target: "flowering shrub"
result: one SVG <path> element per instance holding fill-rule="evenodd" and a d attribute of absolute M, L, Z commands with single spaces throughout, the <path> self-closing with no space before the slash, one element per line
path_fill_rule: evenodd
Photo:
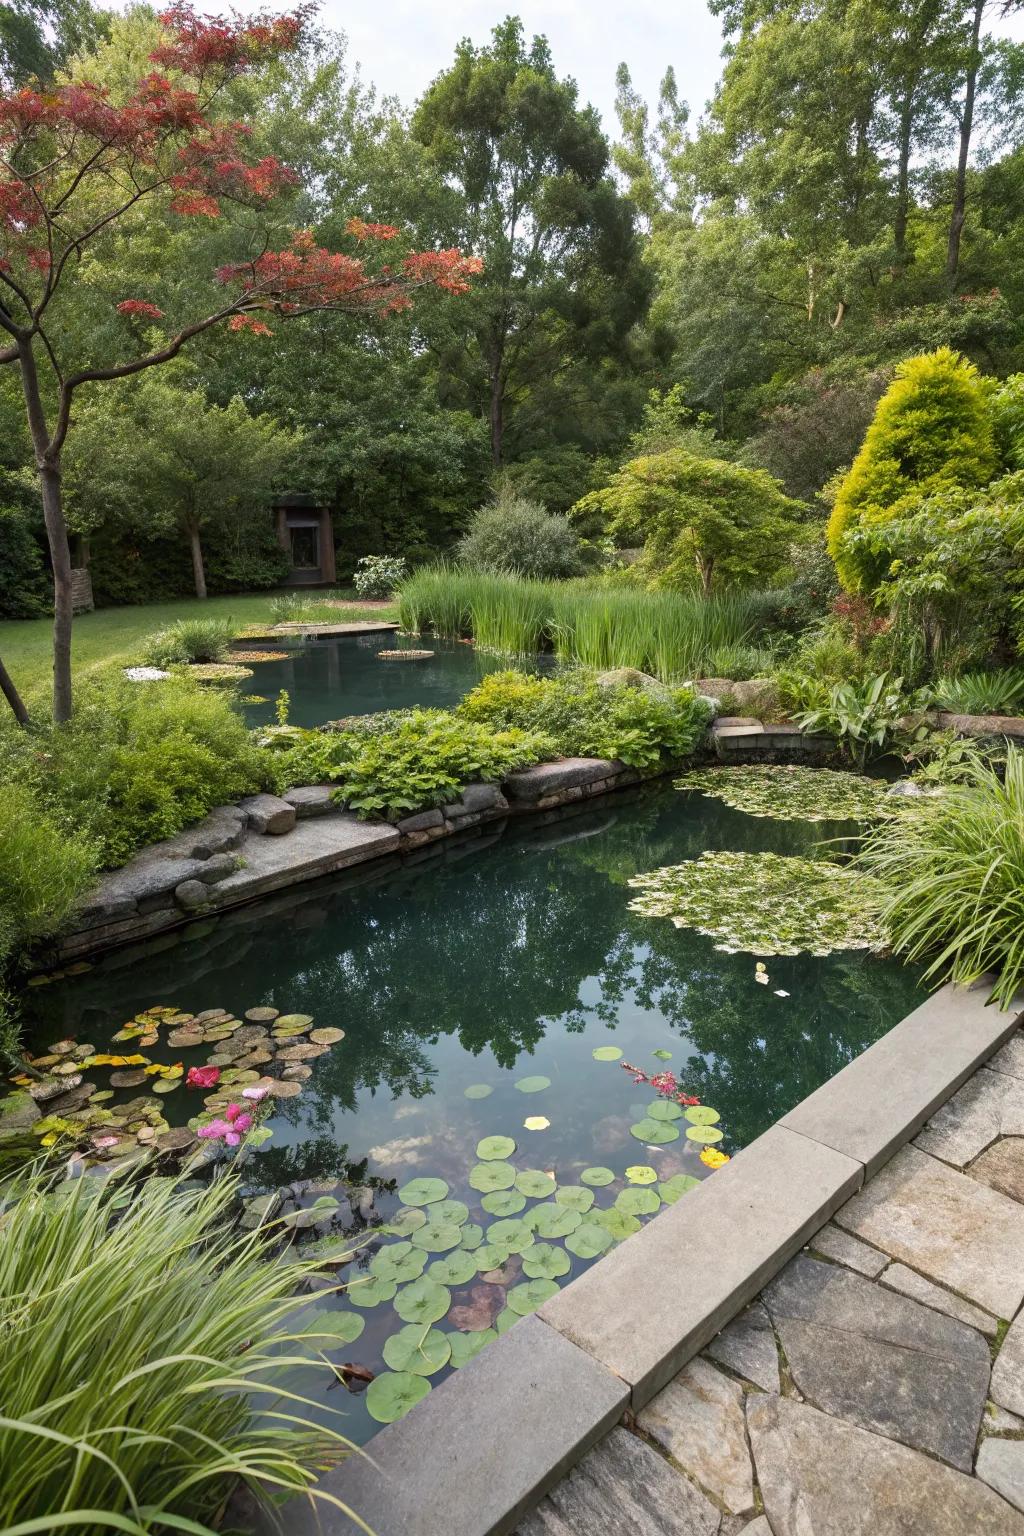
<path fill-rule="evenodd" d="M 360 597 L 366 599 L 384 599 L 390 597 L 407 574 L 406 561 L 400 557 L 378 556 L 365 556 L 358 561 L 353 581 L 356 590 Z"/>

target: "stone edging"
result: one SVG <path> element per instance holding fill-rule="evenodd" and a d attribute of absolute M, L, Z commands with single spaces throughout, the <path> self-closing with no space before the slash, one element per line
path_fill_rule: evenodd
<path fill-rule="evenodd" d="M 734 1317 L 826 1222 L 1017 1029 L 1024 996 L 1003 1014 L 985 1006 L 990 977 L 966 989 L 947 985 L 710 1177 L 436 1388 L 406 1418 L 378 1433 L 368 1448 L 322 1480 L 322 1490 L 359 1514 L 358 1525 L 334 1506 L 297 1499 L 287 1504 L 282 1526 L 292 1536 L 349 1536 L 368 1528 L 378 1536 L 509 1536 L 523 1516 L 628 1411 L 637 1412 Z M 260 1531 L 280 1528 L 264 1518 Z"/>

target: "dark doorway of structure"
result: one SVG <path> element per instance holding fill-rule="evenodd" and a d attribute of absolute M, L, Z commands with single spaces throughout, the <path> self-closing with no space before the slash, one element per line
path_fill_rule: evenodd
<path fill-rule="evenodd" d="M 321 570 L 319 529 L 318 525 L 297 526 L 293 524 L 290 528 L 290 535 L 292 566 L 296 573 L 303 573 L 311 576 L 315 573 L 315 579 L 319 579 Z"/>

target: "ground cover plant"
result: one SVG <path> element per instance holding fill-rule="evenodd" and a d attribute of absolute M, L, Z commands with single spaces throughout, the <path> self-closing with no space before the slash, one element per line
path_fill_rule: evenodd
<path fill-rule="evenodd" d="M 133 1536 L 172 1528 L 202 1534 L 220 1527 L 227 1498 L 241 1480 L 260 1501 L 310 1488 L 320 1468 L 343 1456 L 348 1446 L 339 1431 L 313 1423 L 304 1400 L 274 1386 L 274 1377 L 297 1364 L 314 1368 L 318 1351 L 335 1341 L 325 1313 L 299 1308 L 295 1298 L 315 1266 L 290 1258 L 278 1260 L 265 1230 L 239 1234 L 232 1221 L 238 1183 L 230 1176 L 196 1188 L 162 1177 L 128 1189 L 122 1181 L 62 1180 L 55 1174 L 28 1171 L 7 1182 L 0 1194 L 0 1322 L 0 1392 L 4 1406 L 0 1523 L 11 1532 L 118 1529 Z M 276 1400 L 273 1413 L 255 1418 L 255 1399 Z"/>

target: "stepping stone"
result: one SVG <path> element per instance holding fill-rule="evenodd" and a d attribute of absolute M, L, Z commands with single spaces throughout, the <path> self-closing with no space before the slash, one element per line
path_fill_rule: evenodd
<path fill-rule="evenodd" d="M 795 1384 L 802 1394 L 829 1413 L 934 1455 L 969 1473 L 988 1390 L 990 1362 L 989 1348 L 981 1334 L 912 1300 L 898 1296 L 845 1269 L 800 1254 L 763 1293 Z"/>
<path fill-rule="evenodd" d="M 813 1251 L 846 1266 L 872 1279 L 877 1277 L 889 1262 L 888 1256 L 865 1244 L 830 1223 L 817 1233 L 808 1246 Z"/>
<path fill-rule="evenodd" d="M 934 1280 L 978 1303 L 999 1318 L 1014 1317 L 1024 1297 L 1024 1207 L 928 1156 L 913 1146 L 906 1146 L 836 1214 L 836 1223 Z"/>
<path fill-rule="evenodd" d="M 986 1405 L 986 1412 L 983 1424 L 983 1428 L 987 1434 L 1024 1434 L 1024 1420 L 991 1402 Z"/>
<path fill-rule="evenodd" d="M 747 1399 L 747 1423 L 758 1480 L 772 1536 L 968 1536 L 1024 1536 L 1024 1519 L 980 1480 L 949 1469 L 924 1454 L 829 1416 L 806 1404 L 772 1395 L 752 1394 Z"/>
<path fill-rule="evenodd" d="M 1024 1416 L 1024 1313 L 1011 1326 L 1004 1339 L 993 1368 L 989 1395 L 997 1405 L 1017 1415 Z"/>
<path fill-rule="evenodd" d="M 1007 1137 L 991 1146 L 971 1165 L 968 1171 L 971 1176 L 1012 1199 L 1024 1204 L 1024 1136 Z"/>
<path fill-rule="evenodd" d="M 743 1378 L 767 1391 L 778 1392 L 780 1388 L 778 1355 L 773 1329 L 766 1310 L 761 1302 L 755 1302 L 724 1328 L 708 1346 L 705 1353 Z"/>
<path fill-rule="evenodd" d="M 1000 1494 L 1019 1511 L 1024 1511 L 1024 1442 L 1017 1440 L 991 1438 L 984 1440 L 977 1460 L 976 1475 Z"/>
<path fill-rule="evenodd" d="M 1016 1035 L 1012 1036 L 986 1064 L 992 1070 L 1020 1078 L 1024 1078 L 1024 1030 L 1020 1030 Z"/>
<path fill-rule="evenodd" d="M 596 1531 L 632 1536 L 718 1536 L 721 1513 L 693 1485 L 638 1437 L 616 1427 L 561 1480 L 543 1502 L 520 1523 L 516 1536 L 593 1536 Z"/>
<path fill-rule="evenodd" d="M 1024 1135 L 1024 1079 L 982 1068 L 945 1104 L 932 1117 L 913 1142 L 918 1148 L 960 1168 L 964 1167 L 1000 1136 Z"/>
<path fill-rule="evenodd" d="M 994 1338 L 998 1330 L 998 1322 L 994 1317 L 933 1283 L 902 1265 L 893 1263 L 885 1273 L 882 1284 L 908 1297 L 980 1331 L 987 1337 Z"/>
<path fill-rule="evenodd" d="M 708 1491 L 732 1513 L 741 1513 L 754 1508 L 754 1488 L 744 1420 L 744 1393 L 741 1385 L 714 1368 L 709 1362 L 698 1358 L 690 1362 L 639 1414 L 637 1422 L 643 1433 L 666 1451 L 700 1486 Z"/>

